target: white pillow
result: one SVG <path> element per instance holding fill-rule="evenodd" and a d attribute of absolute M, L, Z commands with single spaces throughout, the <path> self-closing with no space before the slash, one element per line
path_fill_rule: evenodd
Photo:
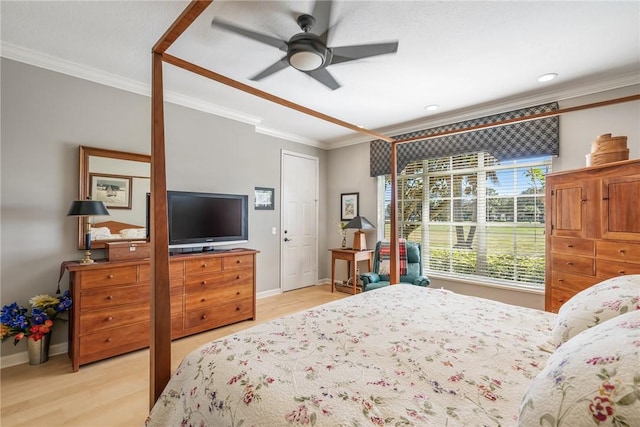
<path fill-rule="evenodd" d="M 628 275 L 608 279 L 590 287 L 578 293 L 561 306 L 552 331 L 551 343 L 558 347 L 585 329 L 590 328 L 607 320 L 633 310 L 640 310 L 640 275 Z"/>
<path fill-rule="evenodd" d="M 130 229 L 122 229 L 120 232 L 121 237 L 124 239 L 142 239 L 146 238 L 146 229 L 144 228 L 132 228 Z"/>
<path fill-rule="evenodd" d="M 101 240 L 110 239 L 111 237 L 111 233 L 109 228 L 107 227 L 94 227 L 96 228 L 91 228 L 91 240 Z"/>
<path fill-rule="evenodd" d="M 518 425 L 523 427 L 536 426 L 559 426 L 568 427 L 604 425 L 611 426 L 640 426 L 640 342 L 640 310 L 635 310 L 606 321 L 582 332 L 562 345 L 549 359 L 546 366 L 536 377 L 522 400 Z"/>

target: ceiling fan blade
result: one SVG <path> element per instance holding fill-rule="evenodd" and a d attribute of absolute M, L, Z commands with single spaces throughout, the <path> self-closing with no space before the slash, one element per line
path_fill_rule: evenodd
<path fill-rule="evenodd" d="M 216 18 L 211 23 L 212 27 L 217 27 L 242 35 L 246 37 L 272 46 L 282 50 L 286 51 L 288 42 L 268 35 L 243 28 Z"/>
<path fill-rule="evenodd" d="M 312 28 L 312 32 L 320 37 L 320 39 L 327 45 L 328 39 L 331 21 L 331 13 L 333 5 L 333 1 L 317 0 L 314 5 L 311 15 L 317 20 Z"/>
<path fill-rule="evenodd" d="M 302 71 L 304 72 L 319 82 L 326 86 L 332 90 L 338 89 L 341 86 L 325 68 L 321 68 L 316 70 L 308 71 Z"/>
<path fill-rule="evenodd" d="M 389 43 L 384 43 L 338 47 L 331 48 L 333 55 L 331 62 L 329 65 L 339 63 L 385 54 L 393 53 L 397 52 L 398 46 L 398 42 L 387 42 Z"/>
<path fill-rule="evenodd" d="M 253 81 L 258 81 L 285 68 L 289 66 L 289 64 L 286 56 L 280 60 L 270 66 L 264 70 L 254 76 L 249 79 Z"/>

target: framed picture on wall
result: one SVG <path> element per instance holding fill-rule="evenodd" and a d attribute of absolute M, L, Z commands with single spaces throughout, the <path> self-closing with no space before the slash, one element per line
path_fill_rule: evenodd
<path fill-rule="evenodd" d="M 132 177 L 128 176 L 90 173 L 91 199 L 104 202 L 106 207 L 112 209 L 132 209 L 132 195 L 131 191 L 132 183 Z"/>
<path fill-rule="evenodd" d="M 348 221 L 359 215 L 359 193 L 341 193 L 341 221 Z"/>
<path fill-rule="evenodd" d="M 274 210 L 274 188 L 255 187 L 255 199 L 254 208 L 257 210 Z"/>

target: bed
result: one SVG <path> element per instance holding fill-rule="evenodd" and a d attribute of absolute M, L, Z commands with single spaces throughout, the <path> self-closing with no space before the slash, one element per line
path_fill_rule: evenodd
<path fill-rule="evenodd" d="M 395 285 L 351 296 L 257 326 L 209 343 L 191 352 L 180 364 L 147 418 L 146 427 L 167 426 L 488 426 L 555 426 L 572 427 L 589 425 L 640 426 L 640 274 L 609 279 L 575 294 L 556 314 L 453 293 L 447 290 L 405 285 Z"/>
<path fill-rule="evenodd" d="M 208 426 L 351 425 L 510 425 L 516 421 L 521 400 L 531 381 L 541 370 L 550 354 L 544 350 L 555 318 L 554 314 L 456 294 L 450 291 L 406 285 L 396 285 L 356 295 L 261 325 L 202 346 L 184 359 L 150 413 L 146 426 L 204 425 Z"/>

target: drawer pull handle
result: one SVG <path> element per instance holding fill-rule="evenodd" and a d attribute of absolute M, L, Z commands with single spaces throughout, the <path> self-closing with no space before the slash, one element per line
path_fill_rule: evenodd
<path fill-rule="evenodd" d="M 107 296 L 107 300 L 113 300 L 113 296 L 112 295 L 108 295 L 110 296 Z"/>
<path fill-rule="evenodd" d="M 236 264 L 240 264 L 241 262 L 241 260 L 236 260 Z"/>
<path fill-rule="evenodd" d="M 624 254 L 626 252 L 625 249 L 619 249 L 618 251 L 619 253 L 623 253 Z"/>
<path fill-rule="evenodd" d="M 206 300 L 206 298 L 201 298 L 201 302 L 205 302 Z"/>
<path fill-rule="evenodd" d="M 618 273 L 621 274 L 625 274 L 625 271 L 623 270 L 619 270 Z"/>
<path fill-rule="evenodd" d="M 205 314 L 204 313 L 201 317 L 202 321 L 203 320 L 207 319 L 207 315 Z"/>
<path fill-rule="evenodd" d="M 206 262 L 205 264 L 204 262 L 201 266 L 202 268 L 206 268 L 207 266 Z"/>
<path fill-rule="evenodd" d="M 242 278 L 242 277 L 243 276 L 239 275 L 235 278 L 238 280 Z"/>
<path fill-rule="evenodd" d="M 239 291 L 237 291 L 236 294 L 238 296 L 242 293 Z"/>
<path fill-rule="evenodd" d="M 575 246 L 571 244 L 570 244 L 566 246 L 569 248 L 573 248 Z"/>
<path fill-rule="evenodd" d="M 575 264 L 572 262 L 567 262 L 567 265 L 572 266 Z"/>
<path fill-rule="evenodd" d="M 204 279 L 201 284 L 204 285 L 208 284 L 207 283 L 206 279 L 205 281 Z"/>
<path fill-rule="evenodd" d="M 564 282 L 564 279 L 558 279 L 558 282 Z"/>
<path fill-rule="evenodd" d="M 236 308 L 236 311 L 240 311 L 241 309 L 240 305 L 239 307 L 238 305 Z"/>
<path fill-rule="evenodd" d="M 109 279 L 113 279 L 114 277 L 114 275 L 112 274 L 110 274 L 106 277 Z"/>
<path fill-rule="evenodd" d="M 112 343 L 112 337 L 111 339 L 110 337 L 106 339 L 106 342 L 110 343 L 111 341 Z"/>
<path fill-rule="evenodd" d="M 111 316 L 109 316 L 105 319 L 108 321 L 112 321 L 113 319 L 113 317 Z"/>

